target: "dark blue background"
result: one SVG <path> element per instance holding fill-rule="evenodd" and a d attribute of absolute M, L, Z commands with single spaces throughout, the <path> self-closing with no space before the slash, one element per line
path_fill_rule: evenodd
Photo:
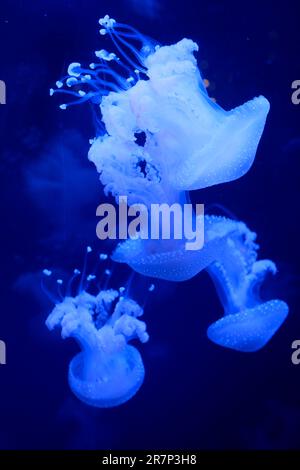
<path fill-rule="evenodd" d="M 84 0 L 0 1 L 0 78 L 7 82 L 7 106 L 0 106 L 1 183 L 1 279 L 0 336 L 7 343 L 7 366 L 0 366 L 0 449 L 115 448 L 279 449 L 300 448 L 300 368 L 291 364 L 291 342 L 300 338 L 299 303 L 299 233 L 300 107 L 291 103 L 291 82 L 300 78 L 300 39 L 298 2 L 248 1 L 160 0 L 158 10 L 151 9 L 151 1 L 117 0 Z M 229 109 L 259 94 L 265 95 L 271 103 L 271 110 L 254 165 L 246 176 L 237 181 L 192 194 L 193 200 L 207 205 L 220 204 L 256 231 L 261 248 L 260 256 L 274 260 L 279 268 L 278 276 L 267 283 L 263 294 L 269 298 L 280 297 L 290 304 L 290 317 L 263 351 L 249 355 L 223 349 L 209 342 L 206 336 L 206 327 L 221 315 L 222 309 L 208 276 L 203 272 L 191 281 L 179 284 L 160 282 L 147 306 L 145 316 L 151 337 L 150 343 L 140 347 L 146 368 L 145 384 L 133 400 L 116 409 L 100 410 L 85 406 L 72 395 L 67 385 L 67 365 L 77 349 L 73 342 L 60 340 L 58 332 L 50 334 L 43 324 L 51 306 L 39 291 L 39 271 L 46 266 L 53 266 L 66 272 L 82 264 L 84 245 L 90 243 L 99 248 L 95 236 L 95 208 L 103 196 L 96 172 L 87 160 L 88 140 L 94 133 L 89 107 L 78 106 L 64 113 L 57 108 L 58 100 L 49 98 L 48 90 L 72 61 L 91 63 L 94 50 L 102 47 L 98 31 L 98 18 L 106 13 L 130 24 L 164 44 L 173 43 L 185 36 L 198 41 L 200 48 L 198 59 L 204 75 L 211 83 L 210 92 L 225 109 Z M 135 276 L 131 293 L 138 301 L 149 282 Z M 116 266 L 112 284 L 119 285 L 130 274 L 127 268 Z"/>

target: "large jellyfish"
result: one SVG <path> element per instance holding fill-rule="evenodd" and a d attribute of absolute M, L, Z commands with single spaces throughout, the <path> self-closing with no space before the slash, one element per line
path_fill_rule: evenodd
<path fill-rule="evenodd" d="M 184 39 L 172 46 L 158 47 L 151 53 L 143 58 L 144 73 L 149 80 L 139 79 L 130 89 L 120 92 L 112 92 L 102 100 L 101 109 L 104 122 L 111 141 L 120 138 L 129 142 L 134 142 L 136 133 L 145 132 L 144 153 L 147 161 L 151 156 L 151 161 L 158 166 L 162 178 L 169 180 L 172 187 L 178 190 L 188 190 L 199 189 L 220 183 L 231 181 L 240 177 L 248 171 L 253 162 L 269 109 L 269 102 L 261 96 L 239 107 L 227 112 L 210 99 L 205 88 L 193 54 L 198 48 L 192 40 Z M 92 160 L 97 164 L 97 157 Z"/>
<path fill-rule="evenodd" d="M 87 69 L 75 62 L 69 66 L 68 75 L 57 83 L 57 89 L 51 89 L 50 93 L 67 93 L 76 97 L 75 102 L 91 101 L 99 105 L 104 128 L 93 144 L 89 157 L 95 164 L 100 174 L 100 179 L 108 192 L 128 194 L 132 190 L 131 185 L 142 184 L 141 179 L 160 182 L 165 194 L 171 188 L 176 191 L 197 189 L 234 180 L 246 173 L 253 162 L 269 109 L 269 102 L 261 96 L 227 112 L 209 98 L 193 53 L 198 50 L 197 44 L 186 38 L 173 45 L 161 47 L 131 27 L 117 22 L 107 15 L 100 20 L 100 34 L 109 36 L 118 54 L 101 49 L 95 52 L 98 62 L 91 63 Z M 116 177 L 121 170 L 124 180 L 116 183 Z M 65 109 L 70 105 L 64 103 L 60 108 Z M 137 184 L 132 180 L 139 178 Z M 133 196 L 138 196 L 133 189 Z"/>
<path fill-rule="evenodd" d="M 144 368 L 141 356 L 136 348 L 128 344 L 132 339 L 137 339 L 143 343 L 147 342 L 149 338 L 145 323 L 139 319 L 143 314 L 143 309 L 127 295 L 125 287 L 118 290 L 110 289 L 102 289 L 96 295 L 89 293 L 87 285 L 94 279 L 94 275 L 88 275 L 84 286 L 80 281 L 78 292 L 73 296 L 70 291 L 57 303 L 45 322 L 50 331 L 56 327 L 61 327 L 61 334 L 63 338 L 74 338 L 82 350 L 70 361 L 68 378 L 70 387 L 74 394 L 82 401 L 89 405 L 97 407 L 111 407 L 119 405 L 130 399 L 139 389 L 143 382 L 144 376 Z M 80 274 L 79 270 L 74 270 L 73 279 Z M 51 275 L 50 270 L 44 270 L 44 275 Z M 58 283 L 63 283 L 59 278 Z"/>

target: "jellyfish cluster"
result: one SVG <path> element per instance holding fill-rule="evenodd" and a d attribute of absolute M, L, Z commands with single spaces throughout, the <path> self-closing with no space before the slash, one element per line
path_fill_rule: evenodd
<path fill-rule="evenodd" d="M 99 117 L 96 135 L 91 141 L 88 157 L 95 166 L 106 195 L 112 195 L 118 203 L 119 197 L 126 196 L 129 205 L 143 204 L 150 208 L 152 204 L 186 204 L 189 200 L 189 192 L 238 179 L 246 173 L 252 165 L 270 107 L 268 100 L 262 95 L 229 111 L 225 111 L 209 97 L 194 54 L 198 51 L 197 43 L 185 38 L 175 44 L 162 46 L 130 26 L 120 23 L 107 15 L 99 20 L 101 36 L 112 44 L 113 51 L 103 49 L 95 51 L 96 60 L 86 67 L 77 62 L 71 63 L 66 76 L 56 82 L 56 87 L 50 90 L 50 95 L 62 94 L 73 98 L 59 106 L 64 110 L 73 105 L 88 102 L 95 107 Z M 189 280 L 203 270 L 211 277 L 223 308 L 219 319 L 208 327 L 207 334 L 209 339 L 218 345 L 242 352 L 253 352 L 262 348 L 280 327 L 288 314 L 288 305 L 280 299 L 263 300 L 259 290 L 267 275 L 276 273 L 276 267 L 272 260 L 257 260 L 258 245 L 255 234 L 243 222 L 220 216 L 204 214 L 204 245 L 200 250 L 187 251 L 184 239 L 142 239 L 139 234 L 118 244 L 111 256 L 115 263 L 124 263 L 141 275 L 176 282 Z M 76 296 L 70 291 L 54 300 L 55 306 L 46 323 L 50 330 L 59 325 L 63 337 L 74 337 L 82 350 L 69 364 L 69 384 L 75 395 L 85 403 L 99 407 L 115 406 L 125 402 L 135 394 L 143 382 L 144 368 L 140 353 L 127 342 L 136 338 L 145 343 L 148 339 L 145 323 L 140 320 L 143 310 L 122 288 L 118 290 L 104 288 L 91 294 L 86 286 L 92 279 L 83 272 Z M 76 269 L 73 277 L 80 274 Z"/>

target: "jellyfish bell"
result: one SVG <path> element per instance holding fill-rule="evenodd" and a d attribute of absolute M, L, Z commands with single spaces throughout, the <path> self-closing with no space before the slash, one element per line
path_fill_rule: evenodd
<path fill-rule="evenodd" d="M 178 240 L 143 240 L 139 238 L 134 240 L 128 240 L 119 244 L 112 255 L 112 259 L 117 262 L 128 264 L 132 269 L 141 274 L 147 276 L 172 281 L 184 281 L 190 279 L 209 266 L 217 259 L 221 257 L 226 241 L 226 236 L 236 229 L 236 223 L 221 216 L 207 216 L 204 216 L 204 244 L 202 248 L 198 250 L 186 250 L 186 239 Z"/>
<path fill-rule="evenodd" d="M 165 181 L 176 190 L 183 191 L 199 189 L 234 180 L 244 175 L 252 165 L 265 124 L 270 105 L 267 99 L 260 96 L 230 111 L 226 111 L 211 100 L 206 91 L 193 54 L 198 46 L 190 40 L 185 39 L 176 44 L 158 48 L 145 59 L 148 80 L 140 80 L 127 90 L 118 93 L 112 92 L 103 98 L 101 105 L 102 119 L 110 136 L 120 139 L 118 143 L 133 141 L 136 130 L 144 132 L 147 137 L 143 150 L 150 155 L 153 162 L 162 168 Z"/>
<path fill-rule="evenodd" d="M 140 388 L 144 380 L 145 371 L 141 356 L 137 349 L 132 346 L 128 345 L 119 353 L 104 356 L 100 353 L 86 356 L 83 352 L 76 355 L 70 362 L 68 376 L 69 385 L 72 391 L 77 398 L 88 405 L 100 408 L 106 408 L 118 406 L 126 402 L 134 396 Z"/>
<path fill-rule="evenodd" d="M 280 327 L 285 320 L 288 314 L 288 305 L 283 301 L 277 299 L 268 301 L 234 314 L 226 315 L 209 326 L 207 333 L 209 339 L 215 343 L 221 346 L 243 352 L 254 352 L 264 347 Z"/>
<path fill-rule="evenodd" d="M 173 186 L 179 190 L 192 190 L 230 181 L 238 178 L 247 172 L 252 164 L 270 106 L 268 100 L 262 96 L 254 99 L 228 112 L 212 101 L 206 91 L 194 54 L 198 49 L 198 45 L 188 39 L 183 39 L 176 44 L 159 48 L 145 59 L 149 80 L 140 82 L 125 93 L 129 98 L 133 112 L 137 120 L 137 126 L 146 132 L 150 130 L 152 134 L 145 147 L 155 160 L 165 160 L 171 175 Z"/>

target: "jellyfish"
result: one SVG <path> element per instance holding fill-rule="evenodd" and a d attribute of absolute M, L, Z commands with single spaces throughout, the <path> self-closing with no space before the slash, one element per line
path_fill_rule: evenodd
<path fill-rule="evenodd" d="M 136 238 L 127 240 L 119 244 L 114 251 L 111 258 L 116 262 L 128 264 L 132 269 L 140 274 L 151 277 L 176 282 L 189 280 L 203 270 L 209 267 L 213 262 L 222 257 L 223 251 L 226 244 L 226 237 L 236 230 L 236 222 L 221 216 L 204 215 L 204 246 L 199 250 L 186 250 L 185 246 L 186 240 L 156 240 Z"/>
<path fill-rule="evenodd" d="M 222 256 L 207 267 L 207 271 L 212 278 L 224 310 L 224 316 L 209 326 L 207 333 L 210 340 L 221 346 L 244 352 L 253 352 L 263 348 L 279 328 L 287 317 L 289 309 L 285 302 L 278 299 L 262 300 L 260 293 L 261 286 L 268 273 L 276 274 L 276 265 L 270 260 L 257 260 L 257 251 L 259 247 L 255 242 L 257 233 L 250 231 L 246 225 L 240 222 L 236 222 L 236 230 L 227 235 L 225 245 L 223 245 Z"/>
<path fill-rule="evenodd" d="M 59 106 L 64 109 L 73 104 L 88 101 L 96 104 L 100 113 L 102 127 L 92 144 L 89 157 L 95 164 L 100 175 L 100 179 L 107 192 L 116 192 L 115 175 L 120 172 L 124 179 L 117 189 L 127 195 L 137 184 L 149 186 L 154 189 L 154 198 L 157 198 L 158 184 L 164 189 L 165 202 L 176 199 L 177 192 L 199 189 L 237 179 L 246 173 L 252 165 L 269 109 L 269 102 L 262 95 L 228 112 L 210 100 L 194 55 L 198 50 L 197 43 L 185 38 L 173 45 L 163 46 L 148 38 L 130 26 L 117 22 L 107 15 L 99 20 L 101 35 L 109 37 L 114 46 L 116 53 L 102 49 L 95 52 L 97 60 L 85 68 L 76 61 L 68 67 L 68 74 L 56 83 L 56 88 L 50 90 L 50 94 L 63 93 L 73 96 L 74 100 Z M 138 196 L 133 189 L 134 202 L 139 203 Z M 133 178 L 140 178 L 137 183 Z M 148 182 L 141 183 L 142 178 Z"/>
<path fill-rule="evenodd" d="M 268 273 L 276 274 L 276 265 L 270 260 L 257 260 L 257 253 L 259 246 L 255 242 L 256 234 L 250 231 L 244 223 L 219 216 L 206 215 L 204 224 L 205 230 L 205 241 L 202 249 L 195 251 L 186 250 L 183 243 L 179 245 L 177 250 L 161 251 L 155 250 L 151 251 L 155 241 L 151 240 L 128 240 L 117 247 L 112 257 L 114 261 L 127 263 L 131 268 L 143 275 L 171 281 L 186 281 L 205 269 L 212 279 L 224 309 L 224 316 L 209 326 L 207 333 L 209 339 L 219 345 L 240 351 L 249 352 L 261 349 L 271 338 L 283 323 L 288 314 L 288 306 L 284 301 L 277 299 L 262 301 L 260 294 L 260 288 Z"/>
<path fill-rule="evenodd" d="M 62 338 L 75 338 L 81 350 L 71 361 L 69 365 L 68 379 L 70 388 L 77 398 L 88 405 L 101 408 L 118 406 L 126 402 L 135 395 L 143 383 L 145 371 L 141 355 L 135 347 L 129 344 L 131 340 L 136 339 L 143 343 L 148 342 L 149 336 L 146 330 L 146 325 L 140 318 L 143 314 L 143 308 L 128 296 L 126 288 L 122 287 L 118 290 L 112 289 L 101 289 L 95 294 L 89 292 L 88 284 L 94 280 L 94 275 L 88 275 L 84 283 L 80 281 L 78 290 L 74 296 L 70 292 L 57 303 L 46 320 L 47 327 L 51 330 L 60 326 Z M 80 275 L 80 271 L 76 269 L 70 283 Z M 50 276 L 52 271 L 44 270 L 44 275 Z M 58 279 L 58 284 L 62 285 L 62 280 Z"/>
<path fill-rule="evenodd" d="M 124 138 L 128 141 L 134 141 L 135 134 L 143 132 L 145 136 L 144 150 L 159 167 L 163 178 L 169 179 L 171 186 L 178 190 L 194 190 L 234 180 L 245 174 L 253 163 L 257 147 L 264 128 L 269 108 L 269 100 L 260 96 L 228 112 L 212 101 L 208 95 L 193 54 L 199 48 L 192 40 L 184 39 L 176 44 L 169 46 L 156 47 L 155 51 L 144 58 L 143 63 L 148 80 L 141 79 L 129 89 L 120 93 L 113 92 L 103 98 L 100 106 L 104 123 L 108 133 L 114 139 Z"/>

